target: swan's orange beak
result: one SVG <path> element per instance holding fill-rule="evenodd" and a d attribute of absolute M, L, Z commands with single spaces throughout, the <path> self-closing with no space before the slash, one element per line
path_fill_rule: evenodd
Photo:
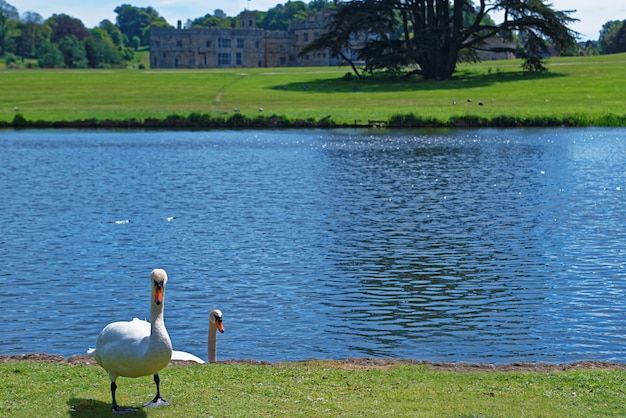
<path fill-rule="evenodd" d="M 224 328 L 223 323 L 221 318 L 216 318 L 215 322 L 216 324 L 217 329 L 221 332 L 219 333 L 224 333 L 225 329 Z"/>
<path fill-rule="evenodd" d="M 155 303 L 160 306 L 163 302 L 164 291 L 164 287 L 162 282 L 156 282 L 155 280 L 154 287 L 154 297 Z"/>

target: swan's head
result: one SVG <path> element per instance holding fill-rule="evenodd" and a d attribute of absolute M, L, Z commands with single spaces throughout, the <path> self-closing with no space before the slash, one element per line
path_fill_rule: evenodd
<path fill-rule="evenodd" d="M 222 317 L 222 313 L 219 309 L 215 309 L 210 312 L 209 316 L 209 320 L 211 324 L 214 324 L 216 328 L 221 332 L 219 333 L 224 333 L 224 329 Z"/>
<path fill-rule="evenodd" d="M 164 296 L 165 285 L 168 279 L 167 274 L 164 269 L 154 269 L 151 274 L 151 277 L 153 285 L 152 289 L 153 299 L 157 305 L 162 305 Z"/>

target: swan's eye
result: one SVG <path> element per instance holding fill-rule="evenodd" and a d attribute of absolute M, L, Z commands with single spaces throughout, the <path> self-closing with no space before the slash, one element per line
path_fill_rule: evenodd
<path fill-rule="evenodd" d="M 221 317 L 217 315 L 214 315 L 216 321 L 221 321 Z"/>

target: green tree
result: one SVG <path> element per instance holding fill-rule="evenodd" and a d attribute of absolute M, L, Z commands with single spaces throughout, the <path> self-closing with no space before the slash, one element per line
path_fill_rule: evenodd
<path fill-rule="evenodd" d="M 267 11 L 259 26 L 263 29 L 270 30 L 287 30 L 290 23 L 295 20 L 302 20 L 307 18 L 309 10 L 307 4 L 302 1 L 289 1 L 283 5 L 279 4 Z"/>
<path fill-rule="evenodd" d="M 141 8 L 125 4 L 115 8 L 114 11 L 117 14 L 116 21 L 117 26 L 127 39 L 131 40 L 134 37 L 139 37 L 143 46 L 149 44 L 149 31 L 150 27 L 155 25 L 160 26 L 169 26 L 165 19 L 159 16 L 158 12 L 152 7 Z"/>
<path fill-rule="evenodd" d="M 0 0 L 0 55 L 5 55 L 8 51 L 12 51 L 14 48 L 12 44 L 13 38 L 17 35 L 16 26 L 19 21 L 19 15 L 17 9 L 3 0 Z"/>
<path fill-rule="evenodd" d="M 207 28 L 212 27 L 229 28 L 232 26 L 233 18 L 226 16 L 224 12 L 219 9 L 216 9 L 213 15 L 207 13 L 205 16 L 194 19 L 191 23 L 191 28 Z"/>
<path fill-rule="evenodd" d="M 132 38 L 131 43 L 131 47 L 136 51 L 140 48 L 141 44 L 141 39 L 137 36 L 136 36 Z"/>
<path fill-rule="evenodd" d="M 89 68 L 105 68 L 119 66 L 124 60 L 122 52 L 122 48 L 117 47 L 106 30 L 101 28 L 94 28 L 92 31 L 92 37 L 83 41 Z"/>
<path fill-rule="evenodd" d="M 609 54 L 622 52 L 626 52 L 626 20 L 622 21 L 614 20 L 605 23 L 600 32 L 599 42 L 603 53 Z"/>
<path fill-rule="evenodd" d="M 582 43 L 579 44 L 581 50 L 585 52 L 583 53 L 588 56 L 597 55 L 601 54 L 600 53 L 600 49 L 599 42 L 597 41 L 587 40 L 584 44 Z"/>
<path fill-rule="evenodd" d="M 82 21 L 66 14 L 56 14 L 47 19 L 46 24 L 52 29 L 51 40 L 53 42 L 60 42 L 64 37 L 73 36 L 80 42 L 86 38 L 91 37 L 91 33 L 84 25 Z"/>
<path fill-rule="evenodd" d="M 18 21 L 19 19 L 19 13 L 16 7 L 8 3 L 4 0 L 0 0 L 0 12 L 5 18 L 9 20 Z"/>
<path fill-rule="evenodd" d="M 68 35 L 58 41 L 58 47 L 62 55 L 65 67 L 70 68 L 88 68 L 88 62 L 85 48 L 83 43 L 81 43 L 75 35 Z"/>
<path fill-rule="evenodd" d="M 123 34 L 119 28 L 109 20 L 105 19 L 99 23 L 99 28 L 105 30 L 114 44 L 119 47 L 123 47 L 128 45 L 128 38 L 125 38 Z"/>
<path fill-rule="evenodd" d="M 311 0 L 308 4 L 308 9 L 312 12 L 316 13 L 328 8 L 332 8 L 334 7 L 334 3 L 333 1 L 323 0 Z"/>
<path fill-rule="evenodd" d="M 32 58 L 36 58 L 36 52 L 41 44 L 46 40 L 49 40 L 52 32 L 50 27 L 43 24 L 43 18 L 35 13 L 29 12 L 24 15 L 22 20 L 18 25 L 19 35 L 16 39 L 16 54 L 23 57 Z"/>
<path fill-rule="evenodd" d="M 61 52 L 57 46 L 48 40 L 44 40 L 39 46 L 36 51 L 36 55 L 38 60 L 38 64 L 40 68 L 58 68 L 63 66 L 63 56 Z"/>
<path fill-rule="evenodd" d="M 215 9 L 213 15 L 214 13 L 214 16 L 220 19 L 227 19 L 228 17 L 225 12 L 221 9 Z"/>
<path fill-rule="evenodd" d="M 364 39 L 357 58 L 364 60 L 367 72 L 385 69 L 395 70 L 417 66 L 416 72 L 429 79 L 446 79 L 451 77 L 463 52 L 471 57 L 481 50 L 498 52 L 515 51 L 513 47 L 491 46 L 485 42 L 497 36 L 508 38 L 515 32 L 524 40 L 523 48 L 524 68 L 531 70 L 544 70 L 543 59 L 550 45 L 562 50 L 574 43 L 576 33 L 566 26 L 577 19 L 569 17 L 570 11 L 555 11 L 541 0 L 481 0 L 476 8 L 470 0 L 356 0 L 339 2 L 328 26 L 326 33 L 303 49 L 301 53 L 330 49 L 338 57 L 340 49 L 352 45 L 355 38 Z M 504 12 L 504 21 L 497 25 L 489 17 L 489 13 Z"/>

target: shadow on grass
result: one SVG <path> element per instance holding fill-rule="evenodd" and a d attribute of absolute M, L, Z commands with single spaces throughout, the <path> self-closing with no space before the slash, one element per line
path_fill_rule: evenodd
<path fill-rule="evenodd" d="M 102 402 L 94 399 L 74 398 L 70 398 L 67 403 L 69 407 L 69 416 L 72 417 L 96 418 L 101 417 L 106 417 L 108 418 L 112 416 L 111 403 L 109 402 Z M 133 417 L 145 417 L 148 415 L 140 406 L 138 411 L 127 414 L 126 415 Z"/>
<path fill-rule="evenodd" d="M 562 74 L 548 71 L 539 73 L 532 73 L 519 70 L 503 72 L 498 71 L 486 73 L 459 72 L 450 80 L 425 80 L 414 76 L 383 74 L 379 74 L 371 76 L 365 76 L 361 79 L 351 76 L 346 76 L 334 79 L 319 79 L 307 82 L 290 83 L 269 87 L 275 90 L 283 90 L 287 92 L 299 92 L 324 93 L 328 94 L 340 92 L 346 93 L 353 92 L 388 92 L 453 90 L 465 88 L 473 88 L 486 87 L 498 83 L 502 83 L 535 80 L 547 80 L 566 76 Z"/>

